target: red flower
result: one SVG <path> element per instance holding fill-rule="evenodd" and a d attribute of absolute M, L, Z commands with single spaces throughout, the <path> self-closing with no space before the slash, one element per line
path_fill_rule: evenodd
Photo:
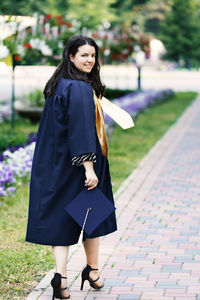
<path fill-rule="evenodd" d="M 104 39 L 108 40 L 106 39 L 108 39 L 108 35 L 106 33 L 104 36 Z"/>
<path fill-rule="evenodd" d="M 63 17 L 59 15 L 60 16 L 55 16 L 56 21 L 57 25 L 63 25 L 64 23 Z"/>
<path fill-rule="evenodd" d="M 120 56 L 121 59 L 124 60 L 128 57 L 127 56 L 125 53 L 121 53 Z"/>
<path fill-rule="evenodd" d="M 32 49 L 32 47 L 29 43 L 25 43 L 24 46 L 24 47 L 28 49 Z"/>
<path fill-rule="evenodd" d="M 15 61 L 20 61 L 21 59 L 22 58 L 18 55 L 15 55 L 14 58 Z"/>
<path fill-rule="evenodd" d="M 52 15 L 51 14 L 47 14 L 46 17 L 47 19 L 51 19 L 52 17 Z"/>
<path fill-rule="evenodd" d="M 56 22 L 58 26 L 60 26 L 64 24 L 63 20 L 57 20 L 57 22 Z"/>
<path fill-rule="evenodd" d="M 72 24 L 70 22 L 66 22 L 67 27 L 70 28 L 72 27 Z"/>
<path fill-rule="evenodd" d="M 117 60 L 118 59 L 118 55 L 119 54 L 116 53 L 112 54 L 112 58 L 113 60 Z"/>
<path fill-rule="evenodd" d="M 92 37 L 94 38 L 98 38 L 99 37 L 98 33 L 94 33 L 96 32 L 92 33 Z"/>

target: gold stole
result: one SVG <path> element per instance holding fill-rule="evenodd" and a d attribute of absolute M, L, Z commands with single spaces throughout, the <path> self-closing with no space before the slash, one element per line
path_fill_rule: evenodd
<path fill-rule="evenodd" d="M 97 133 L 99 141 L 101 147 L 102 155 L 108 158 L 108 144 L 106 136 L 105 126 L 104 122 L 104 118 L 100 102 L 101 101 L 96 95 L 94 91 L 93 90 L 94 94 L 94 99 L 96 110 L 96 125 Z"/>

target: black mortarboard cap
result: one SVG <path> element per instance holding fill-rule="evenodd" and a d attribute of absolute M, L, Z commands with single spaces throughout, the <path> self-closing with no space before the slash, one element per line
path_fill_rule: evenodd
<path fill-rule="evenodd" d="M 111 201 L 97 188 L 90 190 L 85 188 L 64 208 L 80 226 L 89 236 L 111 213 L 115 210 L 115 207 Z"/>

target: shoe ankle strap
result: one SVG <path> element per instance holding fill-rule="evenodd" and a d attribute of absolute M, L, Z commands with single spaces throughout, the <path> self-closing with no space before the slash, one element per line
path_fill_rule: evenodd
<path fill-rule="evenodd" d="M 54 271 L 54 276 L 56 274 L 60 274 L 58 275 L 62 277 L 61 278 L 67 279 L 68 278 L 63 276 L 59 273 L 55 273 Z"/>
<path fill-rule="evenodd" d="M 64 290 L 68 289 L 67 285 L 65 288 L 60 288 L 60 290 Z"/>
<path fill-rule="evenodd" d="M 98 271 L 98 269 L 91 268 L 90 271 Z"/>
<path fill-rule="evenodd" d="M 88 265 L 85 267 L 89 269 L 89 271 L 98 271 L 100 269 L 93 268 L 89 265 Z"/>

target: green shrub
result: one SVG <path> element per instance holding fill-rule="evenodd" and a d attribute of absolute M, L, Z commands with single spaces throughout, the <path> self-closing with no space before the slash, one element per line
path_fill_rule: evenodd
<path fill-rule="evenodd" d="M 4 132 L 6 133 L 1 133 L 0 138 L 0 153 L 7 149 L 10 146 L 16 146 L 20 144 L 24 144 L 27 140 L 27 136 L 20 133 L 10 133 Z"/>
<path fill-rule="evenodd" d="M 109 99 L 110 100 L 118 98 L 127 94 L 130 93 L 134 92 L 134 90 L 126 90 L 112 89 L 106 88 L 105 93 L 105 97 Z"/>
<path fill-rule="evenodd" d="M 43 107 L 45 102 L 44 97 L 42 90 L 38 89 L 36 89 L 34 90 L 27 95 L 25 96 L 24 100 L 26 104 L 32 107 Z"/>

